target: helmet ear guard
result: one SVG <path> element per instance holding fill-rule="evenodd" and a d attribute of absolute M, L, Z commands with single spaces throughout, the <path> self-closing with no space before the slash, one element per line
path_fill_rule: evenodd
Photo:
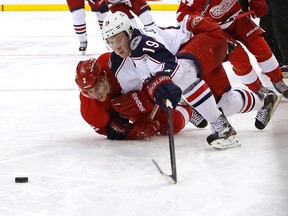
<path fill-rule="evenodd" d="M 128 16 L 124 13 L 119 11 L 116 11 L 116 12 L 109 15 L 104 19 L 102 28 L 101 32 L 102 34 L 102 38 L 107 41 L 107 39 L 117 34 L 122 32 L 126 32 L 131 40 L 133 29 L 131 21 Z"/>

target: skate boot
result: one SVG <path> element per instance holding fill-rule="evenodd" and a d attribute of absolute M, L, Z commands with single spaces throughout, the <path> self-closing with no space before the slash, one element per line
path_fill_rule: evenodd
<path fill-rule="evenodd" d="M 284 78 L 288 78 L 288 65 L 282 65 L 281 68 Z"/>
<path fill-rule="evenodd" d="M 255 93 L 261 94 L 265 94 L 266 95 L 270 93 L 275 93 L 273 91 L 263 86 L 262 86 L 259 91 L 258 91 Z"/>
<path fill-rule="evenodd" d="M 87 48 L 88 42 L 86 41 L 82 42 L 80 42 L 79 51 L 80 51 L 82 55 L 86 55 L 85 54 Z"/>
<path fill-rule="evenodd" d="M 281 81 L 280 81 L 276 83 L 272 83 L 275 88 L 279 93 L 283 95 L 284 98 L 288 99 L 288 87 L 284 82 L 282 79 Z"/>
<path fill-rule="evenodd" d="M 190 120 L 191 123 L 198 128 L 205 128 L 208 124 L 207 120 L 203 118 L 201 114 L 193 108 L 192 109 L 192 118 Z"/>
<path fill-rule="evenodd" d="M 278 96 L 278 95 L 274 93 L 270 93 L 265 97 L 264 101 L 264 105 L 258 112 L 255 118 L 255 126 L 257 129 L 262 130 L 266 127 L 274 113 L 281 99 L 282 95 Z"/>
<path fill-rule="evenodd" d="M 227 119 L 224 115 L 220 115 L 217 120 L 213 123 L 211 123 L 211 126 L 213 133 L 207 137 L 207 141 L 214 149 L 221 150 L 226 150 L 227 148 L 231 148 L 241 146 L 240 142 L 234 137 L 236 136 L 236 132 L 232 126 L 230 124 Z"/>

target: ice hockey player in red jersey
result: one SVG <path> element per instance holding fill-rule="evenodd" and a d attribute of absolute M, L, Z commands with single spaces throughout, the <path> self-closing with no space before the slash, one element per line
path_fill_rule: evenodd
<path fill-rule="evenodd" d="M 80 44 L 79 49 L 80 52 L 84 55 L 86 51 L 88 43 L 87 37 L 86 26 L 86 22 L 85 17 L 86 19 L 85 4 L 85 0 L 66 0 L 70 11 L 72 16 L 74 29 L 77 36 Z M 98 20 L 98 23 L 101 30 L 103 22 L 104 18 L 108 15 L 109 10 L 108 6 L 104 1 L 100 0 L 88 0 L 88 3 L 91 8 L 91 11 L 94 12 Z"/>
<path fill-rule="evenodd" d="M 230 54 L 228 59 L 233 66 L 233 70 L 241 79 L 244 84 L 250 89 L 255 92 L 269 93 L 269 89 L 263 87 L 261 82 L 251 64 L 247 53 L 238 41 L 245 45 L 250 52 L 254 55 L 263 73 L 269 77 L 276 90 L 286 98 L 288 98 L 288 88 L 283 79 L 283 75 L 280 66 L 271 50 L 262 36 L 263 30 L 252 21 L 249 17 L 245 16 L 237 20 L 237 16 L 243 12 L 239 3 L 237 0 L 228 1 L 224 0 L 196 0 L 192 1 L 188 0 L 181 0 L 177 13 L 177 19 L 180 23 L 186 15 L 195 16 L 204 16 L 219 23 L 224 22 L 221 27 L 226 34 L 229 40 L 231 40 L 237 44 L 236 49 Z M 251 10 L 255 11 L 255 16 L 258 17 L 265 15 L 268 9 L 265 0 L 249 0 L 249 6 Z M 229 19 L 233 18 L 235 16 L 235 21 L 224 23 Z"/>
<path fill-rule="evenodd" d="M 132 91 L 125 94 L 121 94 L 121 89 L 116 79 L 108 66 L 108 60 L 110 56 L 110 53 L 106 53 L 101 55 L 98 59 L 91 59 L 79 62 L 76 69 L 76 75 L 75 80 L 80 90 L 81 114 L 84 120 L 94 129 L 96 133 L 107 136 L 108 139 L 115 140 L 121 140 L 126 139 L 130 140 L 145 139 L 149 139 L 158 133 L 163 134 L 167 134 L 167 113 L 158 110 L 153 120 L 149 116 L 156 104 L 150 100 L 145 87 L 143 91 Z M 188 124 L 193 112 L 189 105 L 179 105 L 173 112 L 174 132 L 177 133 L 184 128 L 186 124 Z"/>
<path fill-rule="evenodd" d="M 132 15 L 134 14 L 138 17 L 145 28 L 148 28 L 154 25 L 154 20 L 150 11 L 151 9 L 150 7 L 145 0 L 105 0 L 105 1 L 109 6 L 110 11 L 113 13 L 117 11 L 120 11 L 124 13 L 128 16 L 132 23 L 134 27 L 138 26 L 134 16 Z"/>

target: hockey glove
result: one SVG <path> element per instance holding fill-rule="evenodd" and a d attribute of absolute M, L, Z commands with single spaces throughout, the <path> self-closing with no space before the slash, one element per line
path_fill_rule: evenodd
<path fill-rule="evenodd" d="M 132 4 L 130 0 L 122 0 L 123 3 L 124 1 L 125 5 L 126 3 L 128 7 L 132 8 Z"/>
<path fill-rule="evenodd" d="M 113 13 L 117 12 L 115 11 L 120 11 L 126 14 L 129 18 L 129 19 L 133 19 L 134 17 L 132 13 L 131 15 L 130 9 L 124 2 L 123 4 L 120 0 L 120 2 L 116 4 L 112 4 L 109 8 L 109 10 Z"/>
<path fill-rule="evenodd" d="M 111 104 L 116 112 L 117 112 L 121 115 L 129 118 L 135 116 L 146 113 L 151 112 L 154 106 L 154 102 L 151 102 L 148 97 L 147 93 L 143 91 L 132 91 L 127 94 L 124 94 L 115 99 L 112 100 Z"/>
<path fill-rule="evenodd" d="M 160 127 L 160 125 L 158 121 L 157 120 L 153 120 L 148 118 L 149 119 L 144 119 L 140 121 L 136 122 L 132 124 L 130 130 L 127 134 L 127 139 L 130 140 L 146 139 L 146 140 L 156 135 Z"/>
<path fill-rule="evenodd" d="M 195 15 L 190 15 L 187 22 L 186 26 L 187 30 L 191 31 L 194 35 L 195 34 L 203 32 L 210 32 L 214 30 L 219 29 L 221 28 L 219 24 L 208 17 L 204 17 Z"/>
<path fill-rule="evenodd" d="M 121 0 L 103 0 L 108 4 L 116 4 L 121 3 Z"/>
<path fill-rule="evenodd" d="M 254 10 L 255 12 L 256 17 L 254 17 L 254 18 L 258 17 L 257 18 L 264 16 L 266 13 L 267 15 L 268 10 L 268 6 L 265 0 L 251 0 L 249 3 L 250 10 Z"/>
<path fill-rule="evenodd" d="M 131 1 L 129 0 L 105 0 L 106 3 L 114 5 L 121 3 L 125 3 L 128 7 L 132 7 Z"/>
<path fill-rule="evenodd" d="M 155 74 L 155 76 L 150 77 L 147 81 L 147 87 L 148 93 L 151 98 L 155 100 L 156 104 L 158 104 L 162 110 L 167 110 L 166 103 L 166 99 L 170 100 L 174 109 L 175 109 L 179 102 L 181 98 L 182 92 L 182 90 L 176 85 L 172 82 L 171 77 L 166 74 L 168 73 L 163 72 L 159 72 Z"/>
<path fill-rule="evenodd" d="M 119 116 L 114 116 L 110 122 L 110 123 L 111 124 L 107 125 L 106 130 L 107 134 L 107 138 L 111 140 L 122 140 L 126 139 L 127 133 L 129 129 L 129 120 L 130 119 Z"/>

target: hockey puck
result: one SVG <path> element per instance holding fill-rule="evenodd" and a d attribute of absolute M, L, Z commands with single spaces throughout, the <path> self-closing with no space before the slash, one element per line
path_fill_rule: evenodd
<path fill-rule="evenodd" d="M 27 183 L 28 181 L 28 177 L 16 177 L 15 180 L 16 183 Z"/>

